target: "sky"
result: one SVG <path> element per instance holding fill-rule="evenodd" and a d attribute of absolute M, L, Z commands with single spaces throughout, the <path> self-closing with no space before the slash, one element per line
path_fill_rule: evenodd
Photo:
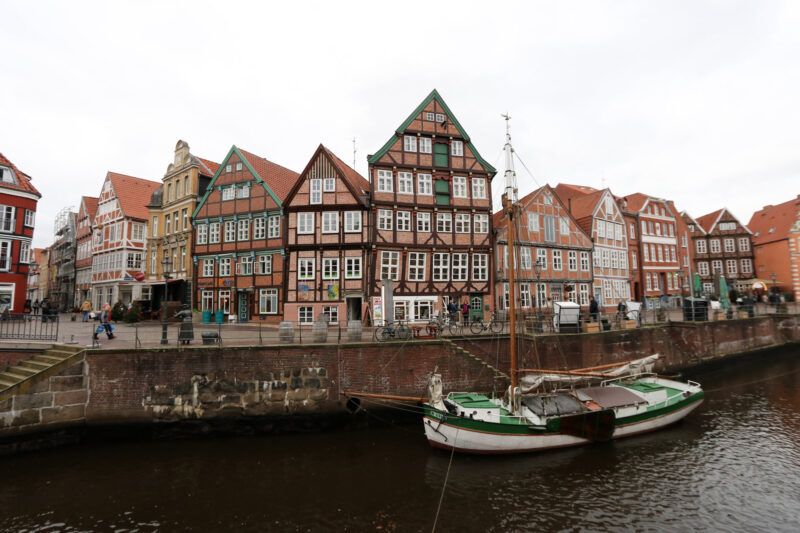
<path fill-rule="evenodd" d="M 56 213 L 68 206 L 78 208 L 81 195 L 98 196 L 107 170 L 160 181 L 181 138 L 189 143 L 193 154 L 219 162 L 234 144 L 300 173 L 320 142 L 351 163 L 355 138 L 355 169 L 366 176 L 368 155 L 378 151 L 415 107 L 436 87 L 469 135 L 480 154 L 500 171 L 492 186 L 496 200 L 501 192 L 505 125 L 500 114 L 509 112 L 514 147 L 522 163 L 517 165 L 520 196 L 544 184 L 570 183 L 609 188 L 618 196 L 639 192 L 672 200 L 695 218 L 726 206 L 745 224 L 756 210 L 800 195 L 800 2 L 746 1 L 431 2 L 149 2 L 58 2 L 2 0 L 0 10 L 0 151 L 33 179 L 40 192 L 34 246 L 50 245 Z"/>

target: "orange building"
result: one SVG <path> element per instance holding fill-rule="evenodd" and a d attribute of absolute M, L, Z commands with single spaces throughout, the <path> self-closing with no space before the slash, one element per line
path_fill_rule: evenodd
<path fill-rule="evenodd" d="M 795 199 L 774 206 L 769 205 L 754 213 L 748 225 L 753 234 L 753 243 L 757 278 L 768 282 L 771 289 L 792 293 L 795 301 L 800 301 L 800 194 Z"/>
<path fill-rule="evenodd" d="M 77 218 L 76 239 L 76 255 L 75 266 L 76 272 L 75 301 L 78 308 L 84 301 L 91 300 L 92 278 L 92 265 L 93 259 L 92 248 L 93 224 L 97 209 L 98 198 L 82 196 Z"/>

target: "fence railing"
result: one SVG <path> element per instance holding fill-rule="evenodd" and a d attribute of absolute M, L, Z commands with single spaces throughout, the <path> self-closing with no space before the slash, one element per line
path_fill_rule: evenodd
<path fill-rule="evenodd" d="M 15 340 L 55 341 L 58 339 L 59 327 L 59 315 L 8 314 L 0 317 L 0 339 Z"/>

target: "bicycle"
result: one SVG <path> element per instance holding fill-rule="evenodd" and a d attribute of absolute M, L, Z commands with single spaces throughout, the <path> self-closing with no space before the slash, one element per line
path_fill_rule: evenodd
<path fill-rule="evenodd" d="M 377 327 L 374 332 L 374 339 L 378 342 L 384 342 L 392 340 L 408 340 L 412 338 L 412 330 L 408 325 L 402 322 L 388 322 L 382 326 Z"/>
<path fill-rule="evenodd" d="M 504 326 L 503 322 L 497 319 L 495 315 L 492 315 L 492 317 L 487 323 L 482 320 L 478 321 L 474 320 L 470 322 L 470 329 L 473 334 L 479 334 L 488 330 L 495 333 L 499 333 L 503 331 Z"/>

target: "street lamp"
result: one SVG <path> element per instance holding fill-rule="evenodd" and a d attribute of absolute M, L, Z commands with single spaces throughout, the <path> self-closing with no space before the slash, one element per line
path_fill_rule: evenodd
<path fill-rule="evenodd" d="M 537 318 L 537 330 L 541 332 L 542 330 L 542 318 L 541 303 L 539 300 L 541 292 L 540 289 L 540 278 L 543 265 L 540 258 L 537 258 L 534 265 L 534 269 L 537 277 L 536 292 Z"/>
<path fill-rule="evenodd" d="M 775 290 L 776 288 L 776 281 L 777 277 L 776 273 L 773 272 L 770 277 L 771 277 L 772 283 L 773 285 L 772 290 L 772 294 L 771 298 L 774 298 L 774 300 L 777 306 L 777 298 Z"/>
<path fill-rule="evenodd" d="M 168 345 L 167 330 L 167 303 L 168 281 L 171 278 L 168 272 L 171 268 L 171 261 L 165 257 L 161 262 L 164 279 L 164 295 L 162 301 L 162 332 L 161 345 Z"/>

